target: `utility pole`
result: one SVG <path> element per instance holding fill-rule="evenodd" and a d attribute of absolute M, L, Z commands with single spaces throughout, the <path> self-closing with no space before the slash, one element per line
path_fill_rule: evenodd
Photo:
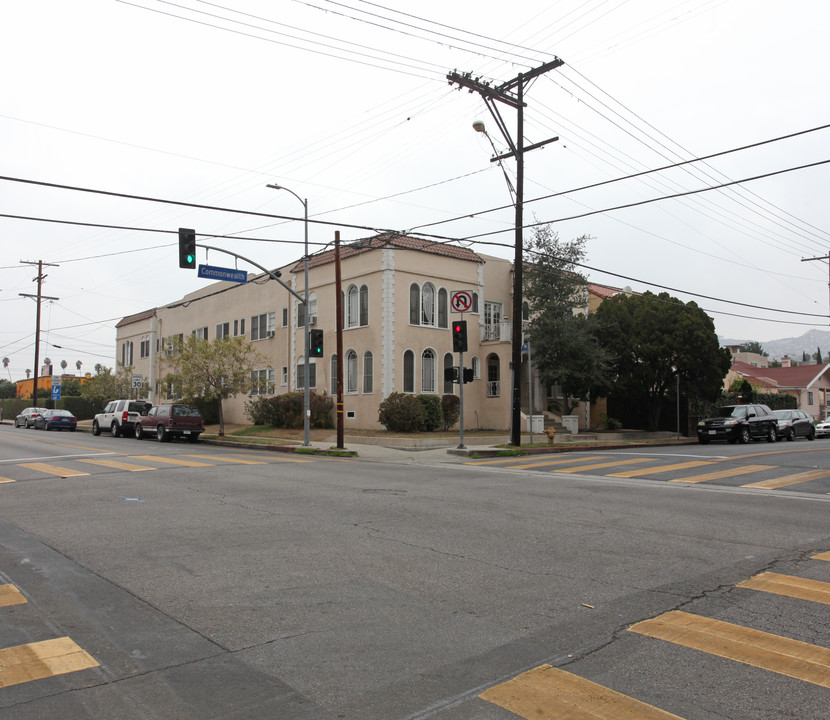
<path fill-rule="evenodd" d="M 335 300 L 336 316 L 335 320 L 336 338 L 336 447 L 344 450 L 344 414 L 343 391 L 343 311 L 341 265 L 340 244 L 340 230 L 335 233 L 335 270 L 336 274 L 335 293 Z"/>
<path fill-rule="evenodd" d="M 32 280 L 37 282 L 37 295 L 19 293 L 21 296 L 35 299 L 37 307 L 36 314 L 36 322 L 34 350 L 34 368 L 33 372 L 34 378 L 32 396 L 33 400 L 32 407 L 38 407 L 37 399 L 39 375 L 39 348 L 41 305 L 42 300 L 46 299 L 51 300 L 57 300 L 60 298 L 45 296 L 42 295 L 42 284 L 47 276 L 42 274 L 43 265 L 55 267 L 59 267 L 57 264 L 45 263 L 41 260 L 36 263 L 33 261 L 21 261 L 22 264 L 28 264 L 33 265 L 37 264 L 38 268 L 38 276 Z"/>
<path fill-rule="evenodd" d="M 510 151 L 490 160 L 496 161 L 515 156 L 517 177 L 516 188 L 515 221 L 514 273 L 512 312 L 511 361 L 512 374 L 511 385 L 511 404 L 510 445 L 521 446 L 521 369 L 523 277 L 523 209 L 524 153 L 558 140 L 558 136 L 525 147 L 523 122 L 524 108 L 524 87 L 533 79 L 565 63 L 560 58 L 554 59 L 511 80 L 494 87 L 480 78 L 473 78 L 471 72 L 460 74 L 455 70 L 446 76 L 449 82 L 479 93 L 508 144 Z M 515 143 L 512 138 L 499 112 L 496 101 L 517 109 L 517 130 Z"/>

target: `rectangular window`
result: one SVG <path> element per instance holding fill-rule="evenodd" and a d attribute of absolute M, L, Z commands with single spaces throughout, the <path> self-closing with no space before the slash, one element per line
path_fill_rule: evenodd
<path fill-rule="evenodd" d="M 275 328 L 275 312 L 270 312 L 251 317 L 251 340 L 254 341 L 263 339 L 274 336 Z"/>
<path fill-rule="evenodd" d="M 502 304 L 498 303 L 485 301 L 484 306 L 484 329 L 485 333 L 484 340 L 497 340 L 501 339 L 501 328 Z"/>
<path fill-rule="evenodd" d="M 297 389 L 305 389 L 304 370 L 304 361 L 302 361 L 297 364 Z M 309 388 L 316 388 L 316 363 L 309 363 L 309 373 L 310 379 Z"/>
<path fill-rule="evenodd" d="M 286 365 L 281 368 L 281 386 L 287 386 L 288 382 L 288 369 Z"/>
<path fill-rule="evenodd" d="M 263 369 L 251 371 L 251 395 L 270 395 L 274 394 L 275 388 L 275 370 L 271 368 Z"/>
<path fill-rule="evenodd" d="M 230 336 L 230 325 L 227 321 L 226 323 L 221 323 L 216 325 L 216 338 L 221 339 L 226 338 Z"/>
<path fill-rule="evenodd" d="M 233 321 L 233 337 L 245 336 L 245 319 L 244 318 Z"/>
<path fill-rule="evenodd" d="M 364 355 L 363 364 L 363 394 L 371 394 L 373 391 L 373 356 L 371 352 L 367 351 Z"/>
<path fill-rule="evenodd" d="M 287 327 L 289 323 L 288 322 L 288 308 L 283 308 L 282 311 L 282 327 Z"/>
<path fill-rule="evenodd" d="M 140 357 L 143 358 L 149 357 L 150 353 L 150 339 L 146 340 L 142 340 L 140 344 Z"/>
<path fill-rule="evenodd" d="M 807 399 L 808 405 L 813 405 L 814 400 L 813 399 L 813 393 L 812 391 L 808 391 L 807 395 Z"/>
<path fill-rule="evenodd" d="M 198 328 L 192 331 L 192 335 L 199 339 L 206 340 L 208 339 L 208 330 L 207 326 L 202 328 Z"/>

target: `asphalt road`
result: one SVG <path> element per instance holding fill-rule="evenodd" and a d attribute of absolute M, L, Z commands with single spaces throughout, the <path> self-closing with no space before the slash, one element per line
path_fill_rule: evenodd
<path fill-rule="evenodd" d="M 830 444 L 804 442 L 586 453 L 565 466 L 531 467 L 522 459 L 502 458 L 484 463 L 435 454 L 376 461 L 308 458 L 182 443 L 164 444 L 67 433 L 49 434 L 0 427 L 0 718 L 240 718 L 400 720 L 493 720 L 578 717 L 576 708 L 591 702 L 609 717 L 761 720 L 786 717 L 827 720 L 830 695 L 830 554 L 830 497 L 819 479 L 772 488 L 741 486 L 820 469 Z M 762 468 L 692 483 L 685 477 L 750 467 Z M 666 465 L 707 463 L 668 471 Z"/>

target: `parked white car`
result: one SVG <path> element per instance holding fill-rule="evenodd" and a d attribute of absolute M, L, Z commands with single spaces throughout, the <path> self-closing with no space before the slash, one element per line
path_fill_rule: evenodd
<path fill-rule="evenodd" d="M 823 437 L 830 436 L 830 417 L 820 422 L 816 423 L 815 427 L 816 437 Z"/>

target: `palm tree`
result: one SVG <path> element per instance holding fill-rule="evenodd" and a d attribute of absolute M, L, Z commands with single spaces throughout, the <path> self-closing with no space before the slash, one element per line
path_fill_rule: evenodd
<path fill-rule="evenodd" d="M 76 368 L 80 373 L 82 365 L 82 361 L 78 360 L 78 361 L 75 362 Z"/>
<path fill-rule="evenodd" d="M 3 367 L 7 369 L 9 376 L 10 381 L 11 381 L 11 377 L 10 370 L 8 370 L 8 367 L 10 363 L 10 359 L 8 357 L 4 357 L 2 361 L 3 365 Z"/>
<path fill-rule="evenodd" d="M 32 371 L 30 369 L 26 369 L 25 374 L 26 374 L 26 378 L 29 379 Z"/>
<path fill-rule="evenodd" d="M 60 365 L 64 373 L 68 365 L 67 361 L 65 359 L 61 361 Z"/>

